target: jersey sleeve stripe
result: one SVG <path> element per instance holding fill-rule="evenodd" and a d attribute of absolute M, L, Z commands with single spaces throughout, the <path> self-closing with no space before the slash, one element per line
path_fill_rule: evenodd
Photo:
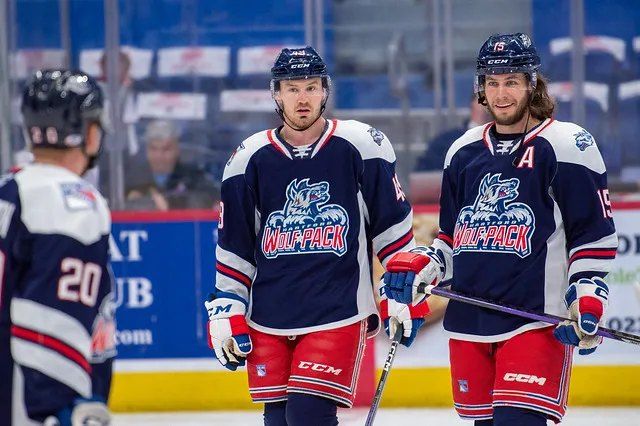
<path fill-rule="evenodd" d="M 405 216 L 403 220 L 388 228 L 376 236 L 372 240 L 372 246 L 375 253 L 378 253 L 378 257 L 380 257 L 380 253 L 388 247 L 392 245 L 402 238 L 406 236 L 407 232 L 412 231 L 413 221 L 413 216 L 411 212 Z M 369 216 L 368 208 L 364 210 L 365 217 Z M 366 207 L 366 203 L 362 204 Z"/>
<path fill-rule="evenodd" d="M 413 231 L 409 230 L 408 232 L 398 239 L 392 243 L 386 246 L 379 251 L 377 256 L 381 262 L 387 257 L 406 245 L 413 239 Z"/>
<path fill-rule="evenodd" d="M 440 230 L 438 234 L 437 238 L 441 240 L 445 243 L 451 248 L 453 247 L 453 238 L 448 235 L 442 231 Z"/>
<path fill-rule="evenodd" d="M 18 364 L 35 370 L 64 384 L 74 390 L 83 397 L 88 398 L 92 396 L 92 382 L 91 375 L 77 363 L 62 355 L 58 352 L 41 345 L 16 337 L 12 337 L 11 342 L 11 349 L 13 357 Z"/>
<path fill-rule="evenodd" d="M 250 288 L 240 283 L 235 279 L 233 279 L 223 274 L 219 273 L 216 275 L 215 286 L 216 291 L 226 293 L 231 293 L 236 295 L 246 303 L 249 299 L 249 292 Z"/>
<path fill-rule="evenodd" d="M 614 259 L 616 255 L 616 250 L 607 248 L 595 249 L 597 248 L 590 248 L 577 251 L 571 256 L 569 260 L 569 264 L 573 263 L 577 259 L 591 258 L 596 259 Z"/>
<path fill-rule="evenodd" d="M 224 249 L 218 244 L 216 248 L 216 260 L 226 265 L 232 265 L 231 267 L 236 270 L 245 275 L 251 278 L 254 276 L 256 268 L 253 264 L 245 260 L 239 256 L 232 252 Z M 259 217 L 256 217 L 256 223 L 260 223 L 259 221 Z"/>
<path fill-rule="evenodd" d="M 91 366 L 83 355 L 72 347 L 53 337 L 31 330 L 14 325 L 11 328 L 11 333 L 13 337 L 19 338 L 42 346 L 52 350 L 64 356 L 78 365 L 88 373 L 91 373 Z"/>
<path fill-rule="evenodd" d="M 15 297 L 11 302 L 10 310 L 13 325 L 45 335 L 50 336 L 72 348 L 79 353 L 86 359 L 90 357 L 91 337 L 85 326 L 76 319 L 70 315 L 48 306 L 43 305 L 34 301 L 27 299 Z"/>
<path fill-rule="evenodd" d="M 226 276 L 239 282 L 248 288 L 250 287 L 252 282 L 251 278 L 239 271 L 227 265 L 225 265 L 218 261 L 216 264 L 216 270 L 220 273 Z"/>
<path fill-rule="evenodd" d="M 612 233 L 596 241 L 591 242 L 574 247 L 569 251 L 569 257 L 571 258 L 578 251 L 589 249 L 601 249 L 616 250 L 618 245 L 618 239 L 616 234 Z"/>
<path fill-rule="evenodd" d="M 581 274 L 580 276 L 589 276 L 601 276 L 603 273 L 606 274 L 610 272 L 613 262 L 612 263 L 613 258 L 600 259 L 590 258 L 585 258 L 581 259 L 579 258 L 569 265 L 568 276 L 571 282 L 575 281 L 573 277 L 577 274 Z"/>

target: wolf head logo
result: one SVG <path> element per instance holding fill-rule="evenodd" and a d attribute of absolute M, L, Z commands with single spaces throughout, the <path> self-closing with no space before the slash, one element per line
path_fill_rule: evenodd
<path fill-rule="evenodd" d="M 381 146 L 383 140 L 384 140 L 385 136 L 381 131 L 373 127 L 369 127 L 368 132 L 371 136 L 374 142 L 379 146 Z"/>
<path fill-rule="evenodd" d="M 479 211 L 490 212 L 500 214 L 506 211 L 505 203 L 516 199 L 518 195 L 517 189 L 520 182 L 516 179 L 499 180 L 501 174 L 488 175 L 488 174 L 483 177 L 479 190 L 479 194 L 474 205 L 474 211 L 479 212 Z"/>
<path fill-rule="evenodd" d="M 593 138 L 591 134 L 587 131 L 583 129 L 579 132 L 573 135 L 576 141 L 576 145 L 580 151 L 584 151 L 595 143 Z"/>
<path fill-rule="evenodd" d="M 314 217 L 318 215 L 319 211 L 319 206 L 325 203 L 329 200 L 329 187 L 328 183 L 324 182 L 313 184 L 309 184 L 309 179 L 307 178 L 297 182 L 295 179 L 287 188 L 287 201 L 284 208 L 284 214 L 287 216 L 293 216 Z"/>

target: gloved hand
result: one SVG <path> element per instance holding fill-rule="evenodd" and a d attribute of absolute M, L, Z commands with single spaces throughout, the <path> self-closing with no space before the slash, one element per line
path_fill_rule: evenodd
<path fill-rule="evenodd" d="M 209 345 L 214 351 L 220 363 L 228 369 L 234 371 L 240 366 L 245 366 L 246 356 L 252 351 L 252 345 L 245 317 L 246 309 L 246 304 L 235 294 L 219 292 L 215 294 L 210 294 L 205 304 L 209 317 L 208 327 L 209 339 Z"/>
<path fill-rule="evenodd" d="M 564 321 L 558 325 L 554 331 L 555 337 L 564 344 L 578 346 L 580 355 L 587 355 L 594 352 L 603 339 L 595 334 L 607 308 L 609 291 L 605 282 L 597 276 L 591 279 L 582 278 L 568 287 L 564 297 L 565 304 L 569 312 L 570 318 L 578 322 Z"/>
<path fill-rule="evenodd" d="M 397 301 L 388 299 L 385 294 L 385 287 L 383 281 L 380 281 L 379 287 L 380 303 L 380 313 L 383 321 L 386 334 L 392 339 L 398 327 L 402 327 L 403 333 L 400 343 L 408 348 L 413 342 L 419 329 L 425 322 L 424 318 L 429 312 L 429 307 L 425 300 L 415 305 L 398 303 Z"/>
<path fill-rule="evenodd" d="M 63 409 L 54 416 L 50 416 L 45 419 L 43 426 L 108 426 L 111 422 L 111 418 L 107 407 L 103 401 L 77 398 L 70 406 Z"/>
<path fill-rule="evenodd" d="M 444 256 L 441 250 L 430 247 L 417 247 L 407 252 L 396 253 L 386 264 L 386 272 L 384 276 L 384 281 L 388 297 L 401 303 L 412 303 L 417 306 L 427 295 L 424 291 L 425 284 L 436 286 L 444 279 L 446 271 Z"/>

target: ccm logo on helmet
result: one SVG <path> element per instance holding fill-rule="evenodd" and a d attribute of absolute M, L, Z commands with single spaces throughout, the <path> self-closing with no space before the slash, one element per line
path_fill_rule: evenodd
<path fill-rule="evenodd" d="M 310 64 L 308 63 L 303 63 L 299 64 L 293 64 L 291 65 L 291 69 L 305 68 L 309 67 Z"/>
<path fill-rule="evenodd" d="M 305 361 L 300 361 L 298 368 L 305 369 L 310 369 L 314 371 L 322 372 L 335 375 L 340 375 L 343 369 L 335 369 L 334 367 L 322 364 Z"/>
<path fill-rule="evenodd" d="M 487 64 L 505 64 L 509 62 L 509 60 L 507 59 L 492 59 L 487 61 Z"/>
<path fill-rule="evenodd" d="M 547 379 L 544 377 L 538 377 L 534 375 L 521 374 L 515 373 L 506 373 L 503 378 L 504 381 L 526 383 L 536 383 L 541 386 L 544 385 Z"/>

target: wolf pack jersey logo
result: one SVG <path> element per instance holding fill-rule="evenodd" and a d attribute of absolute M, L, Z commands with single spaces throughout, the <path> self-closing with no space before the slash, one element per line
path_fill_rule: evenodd
<path fill-rule="evenodd" d="M 272 212 L 267 219 L 262 241 L 262 251 L 267 258 L 274 258 L 280 255 L 317 253 L 333 253 L 341 257 L 347 250 L 346 237 L 349 223 L 347 211 L 342 207 L 336 204 L 327 204 L 330 198 L 328 182 L 310 183 L 308 178 L 299 181 L 295 178 L 287 187 L 286 192 L 287 200 L 282 210 Z"/>
<path fill-rule="evenodd" d="M 459 214 L 454 231 L 454 255 L 464 251 L 475 252 L 494 252 L 515 254 L 523 258 L 531 253 L 531 238 L 535 229 L 535 219 L 531 208 L 523 203 L 513 202 L 518 196 L 519 179 L 515 178 L 500 180 L 501 173 L 491 175 L 487 173 L 480 183 L 478 195 L 473 205 L 464 207 Z"/>
<path fill-rule="evenodd" d="M 582 129 L 581 131 L 573 135 L 576 141 L 576 145 L 581 151 L 585 151 L 589 147 L 595 144 L 595 142 L 591 134 L 587 130 Z"/>

